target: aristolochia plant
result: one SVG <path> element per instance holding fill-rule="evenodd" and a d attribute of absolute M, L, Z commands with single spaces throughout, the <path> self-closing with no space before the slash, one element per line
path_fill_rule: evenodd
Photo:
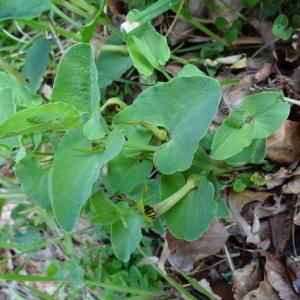
<path fill-rule="evenodd" d="M 264 159 L 266 140 L 288 118 L 289 106 L 280 92 L 265 92 L 246 97 L 239 108 L 231 113 L 217 130 L 208 130 L 216 114 L 221 98 L 220 86 L 217 80 L 207 76 L 193 65 L 186 65 L 177 76 L 166 82 L 159 82 L 140 93 L 131 105 L 126 105 L 120 98 L 100 99 L 100 88 L 110 84 L 103 80 L 103 61 L 96 67 L 93 50 L 89 44 L 81 43 L 73 46 L 64 54 L 58 67 L 50 102 L 43 105 L 40 96 L 32 95 L 26 87 L 20 85 L 5 73 L 0 73 L 0 135 L 2 148 L 11 150 L 16 160 L 16 173 L 24 191 L 30 199 L 53 214 L 63 230 L 69 232 L 73 230 L 81 214 L 93 223 L 110 226 L 112 245 L 116 256 L 127 262 L 132 252 L 137 248 L 142 238 L 142 229 L 152 225 L 157 226 L 163 220 L 171 233 L 179 239 L 194 240 L 203 234 L 214 219 L 227 217 L 226 206 L 219 193 L 223 186 L 219 178 L 227 174 L 237 166 L 260 163 Z M 171 55 L 165 39 L 147 22 L 127 34 L 126 40 L 129 55 L 117 59 L 132 59 L 134 65 L 143 75 L 150 76 L 155 69 L 164 72 L 162 68 Z M 127 63 L 127 69 L 132 65 Z"/>

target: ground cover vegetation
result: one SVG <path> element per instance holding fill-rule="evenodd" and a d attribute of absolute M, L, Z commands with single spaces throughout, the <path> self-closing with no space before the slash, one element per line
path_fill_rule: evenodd
<path fill-rule="evenodd" d="M 0 297 L 6 299 L 298 299 L 300 281 L 298 268 L 300 176 L 298 162 L 300 157 L 299 104 L 300 83 L 299 78 L 300 49 L 299 32 L 300 8 L 298 1 L 266 0 L 219 1 L 167 0 L 150 1 L 62 0 L 1 0 L 0 5 L 0 164 L 0 213 Z"/>

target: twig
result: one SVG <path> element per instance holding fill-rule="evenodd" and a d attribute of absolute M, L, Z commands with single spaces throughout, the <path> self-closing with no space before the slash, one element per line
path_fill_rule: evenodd
<path fill-rule="evenodd" d="M 226 259 L 230 269 L 231 269 L 232 273 L 235 271 L 235 268 L 229 252 L 227 247 L 226 244 L 225 244 L 223 248 L 226 256 Z"/>
<path fill-rule="evenodd" d="M 54 28 L 54 27 L 51 22 L 49 22 L 49 26 L 51 30 L 53 36 L 58 46 L 58 49 L 59 47 L 61 53 L 64 54 L 65 51 L 63 46 Z"/>
<path fill-rule="evenodd" d="M 285 101 L 292 104 L 300 106 L 300 100 L 297 100 L 286 97 L 284 97 L 284 101 Z"/>
<path fill-rule="evenodd" d="M 171 32 L 175 25 L 180 15 L 185 3 L 185 0 L 181 0 L 181 2 L 178 10 L 177 11 L 177 12 L 169 28 L 168 29 L 168 30 L 165 35 L 165 37 L 169 37 L 168 36 Z"/>

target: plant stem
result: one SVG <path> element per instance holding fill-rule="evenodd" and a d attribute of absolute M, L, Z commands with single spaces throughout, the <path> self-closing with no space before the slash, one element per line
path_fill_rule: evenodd
<path fill-rule="evenodd" d="M 50 26 L 47 24 L 40 22 L 32 20 L 19 19 L 18 22 L 20 24 L 26 25 L 35 29 L 39 31 L 42 31 L 52 33 L 51 26 Z M 63 29 L 59 27 L 54 27 L 55 31 L 60 35 L 68 39 L 72 39 L 76 41 L 81 41 L 81 39 L 80 35 L 77 34 Z"/>
<path fill-rule="evenodd" d="M 55 1 L 53 2 L 57 4 L 57 5 L 61 4 L 62 5 L 66 8 L 74 13 L 75 13 L 80 16 L 85 18 L 88 19 L 91 17 L 87 12 L 76 6 L 71 3 L 67 2 L 68 1 L 63 1 L 63 3 L 60 3 L 60 1 Z"/>
<path fill-rule="evenodd" d="M 186 0 L 181 0 L 179 8 L 177 11 L 177 12 L 172 22 L 165 35 L 165 37 L 168 37 L 169 33 L 170 34 L 178 19 L 184 6 Z"/>
<path fill-rule="evenodd" d="M 158 139 L 163 141 L 168 140 L 168 132 L 164 129 L 159 129 L 158 127 L 151 123 L 147 121 L 141 120 L 123 120 L 125 121 L 115 122 L 115 124 L 122 124 L 135 125 L 139 125 L 143 126 L 151 131 Z"/>
<path fill-rule="evenodd" d="M 67 15 L 62 11 L 55 5 L 53 5 L 54 10 L 55 14 L 56 14 L 61 17 L 65 22 L 66 20 L 66 23 L 68 23 L 78 30 L 82 29 L 81 28 L 81 24 L 79 24 L 79 23 L 75 21 Z"/>
<path fill-rule="evenodd" d="M 157 216 L 164 214 L 167 211 L 177 203 L 183 198 L 192 190 L 196 187 L 200 178 L 199 176 L 194 174 L 189 177 L 186 182 L 184 186 L 175 193 L 161 202 L 157 204 L 152 207 L 154 210 Z"/>
<path fill-rule="evenodd" d="M 225 45 L 228 45 L 228 43 L 221 37 L 209 29 L 205 26 L 200 23 L 191 16 L 187 10 L 183 9 L 181 13 L 181 15 L 186 21 L 190 23 L 195 27 L 213 39 Z M 177 13 L 179 9 L 180 8 L 174 8 L 173 11 Z"/>
<path fill-rule="evenodd" d="M 115 52 L 119 52 L 125 55 L 128 55 L 128 49 L 126 45 L 115 45 L 105 44 L 101 46 L 100 45 L 100 50 L 103 51 Z"/>
<path fill-rule="evenodd" d="M 125 103 L 118 97 L 114 97 L 109 99 L 100 107 L 100 111 L 101 113 L 105 111 L 107 107 L 118 105 L 121 110 L 125 108 L 127 106 L 126 103 Z"/>
<path fill-rule="evenodd" d="M 131 17 L 130 22 L 137 22 L 142 23 L 149 22 L 153 19 L 167 11 L 174 5 L 178 3 L 180 1 L 178 0 L 161 0 L 155 2 L 151 5 L 149 6 L 145 9 Z"/>
<path fill-rule="evenodd" d="M 284 100 L 285 101 L 292 104 L 300 106 L 300 100 L 297 100 L 286 97 L 283 98 Z"/>
<path fill-rule="evenodd" d="M 95 12 L 95 8 L 91 5 L 89 5 L 86 1 L 82 0 L 71 0 L 71 2 L 87 12 L 88 14 L 93 15 Z"/>
<path fill-rule="evenodd" d="M 139 150 L 147 152 L 154 152 L 158 150 L 159 146 L 147 145 L 145 145 L 137 143 L 129 142 L 125 142 L 125 147 L 126 147 Z"/>
<path fill-rule="evenodd" d="M 28 198 L 25 194 L 21 193 L 14 193 L 16 194 L 10 193 L 0 193 L 0 199 L 26 199 Z"/>

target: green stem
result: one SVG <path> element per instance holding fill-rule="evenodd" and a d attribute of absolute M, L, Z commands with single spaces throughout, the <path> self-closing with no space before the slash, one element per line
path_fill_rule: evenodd
<path fill-rule="evenodd" d="M 107 18 L 105 16 L 103 17 L 98 18 L 98 22 L 104 26 L 108 27 L 113 33 L 121 39 L 123 40 L 123 36 L 120 30 L 114 26 L 112 22 Z"/>
<path fill-rule="evenodd" d="M 145 145 L 137 143 L 129 142 L 125 142 L 125 147 L 126 147 L 134 149 L 143 151 L 148 152 L 154 152 L 158 150 L 159 146 L 147 145 Z"/>
<path fill-rule="evenodd" d="M 151 123 L 147 121 L 141 120 L 123 120 L 125 121 L 115 122 L 115 124 L 121 124 L 136 125 L 140 125 L 145 127 L 151 131 L 159 140 L 163 141 L 168 140 L 168 132 L 164 129 L 159 129 L 158 127 Z"/>
<path fill-rule="evenodd" d="M 167 80 L 171 80 L 173 78 L 162 68 L 164 67 L 159 66 L 161 67 L 157 67 L 156 70 L 157 70 L 163 74 Z"/>
<path fill-rule="evenodd" d="M 0 280 L 17 281 L 39 282 L 60 282 L 64 280 L 64 279 L 50 277 L 50 276 L 27 275 L 16 274 L 0 274 Z M 153 295 L 153 292 L 147 290 L 136 288 L 120 286 L 121 285 L 109 284 L 100 282 L 86 281 L 85 280 L 85 284 L 88 285 L 97 286 L 105 289 L 134 294 L 147 296 L 149 295 Z"/>
<path fill-rule="evenodd" d="M 119 52 L 125 55 L 128 55 L 128 49 L 126 45 L 115 45 L 105 44 L 101 46 L 100 45 L 100 50 L 102 51 L 115 52 Z"/>
<path fill-rule="evenodd" d="M 189 177 L 186 182 L 184 186 L 175 193 L 161 202 L 157 204 L 152 207 L 154 210 L 157 216 L 161 215 L 168 211 L 171 208 L 183 198 L 192 190 L 197 186 L 200 177 L 199 176 L 194 174 Z"/>
<path fill-rule="evenodd" d="M 62 3 L 59 1 L 55 1 L 53 2 L 57 4 L 57 5 L 61 4 L 62 5 L 66 8 L 74 13 L 75 13 L 80 16 L 85 18 L 88 19 L 91 17 L 87 12 L 76 6 L 71 3 L 67 2 L 68 1 L 63 1 Z"/>
<path fill-rule="evenodd" d="M 121 99 L 117 97 L 114 97 L 109 99 L 100 107 L 100 111 L 101 113 L 105 111 L 107 107 L 114 106 L 119 106 L 120 110 L 124 109 L 127 106 L 126 103 L 124 103 Z"/>
<path fill-rule="evenodd" d="M 50 26 L 47 24 L 32 20 L 18 19 L 18 23 L 21 24 L 29 26 L 36 30 L 41 31 L 52 33 L 51 26 Z M 72 39 L 76 41 L 81 41 L 81 36 L 77 34 L 63 29 L 59 27 L 54 27 L 55 31 L 60 35 L 68 39 Z"/>
<path fill-rule="evenodd" d="M 161 0 L 154 2 L 154 3 L 133 16 L 132 17 L 129 21 L 132 22 L 138 22 L 142 23 L 149 22 L 153 19 L 162 14 L 171 8 L 171 7 L 179 2 L 179 0 Z"/>
<path fill-rule="evenodd" d="M 81 29 L 81 24 L 79 24 L 79 23 L 75 21 L 67 15 L 62 11 L 55 5 L 53 5 L 54 10 L 55 14 L 56 14 L 60 17 L 65 21 L 74 27 L 79 30 Z"/>
<path fill-rule="evenodd" d="M 0 57 L 0 69 L 1 69 L 7 73 L 13 76 L 20 84 L 25 85 L 26 83 L 26 82 L 18 72 L 18 71 L 13 68 L 10 64 L 5 61 Z"/>
<path fill-rule="evenodd" d="M 0 193 L 0 199 L 26 199 L 28 198 L 25 194 L 21 193 L 14 193 L 16 194 L 10 193 Z"/>
<path fill-rule="evenodd" d="M 225 45 L 228 45 L 228 43 L 221 37 L 209 29 L 205 26 L 200 23 L 190 15 L 188 11 L 185 9 L 183 9 L 181 13 L 181 15 L 183 18 L 184 19 L 198 29 L 213 39 Z M 177 13 L 179 9 L 180 8 L 174 8 L 173 11 Z"/>
<path fill-rule="evenodd" d="M 88 14 L 93 15 L 95 14 L 95 8 L 91 5 L 89 5 L 86 1 L 82 0 L 71 0 L 71 2 L 87 12 Z"/>

